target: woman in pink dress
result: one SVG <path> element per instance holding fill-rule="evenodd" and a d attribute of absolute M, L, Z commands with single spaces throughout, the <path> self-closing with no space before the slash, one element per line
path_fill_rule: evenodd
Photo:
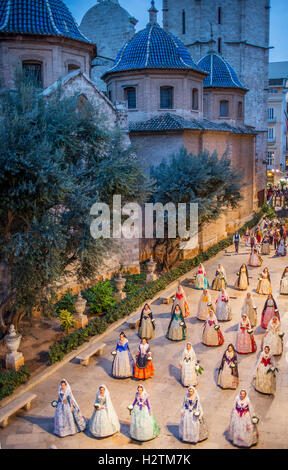
<path fill-rule="evenodd" d="M 219 326 L 217 318 L 214 312 L 213 305 L 209 306 L 209 312 L 207 316 L 206 320 L 203 326 L 202 343 L 206 345 L 207 346 L 218 346 L 223 344 L 224 342 L 224 338 Z"/>
<path fill-rule="evenodd" d="M 268 326 L 268 324 L 273 317 L 273 316 L 277 316 L 277 317 L 280 321 L 280 317 L 276 302 L 275 301 L 272 294 L 269 294 L 264 305 L 264 306 L 261 317 L 261 324 L 262 328 L 266 329 Z"/>
<path fill-rule="evenodd" d="M 186 297 L 184 290 L 180 283 L 179 283 L 175 297 L 175 299 L 172 305 L 171 311 L 171 315 L 174 310 L 174 309 L 177 304 L 180 306 L 181 310 L 183 313 L 183 317 L 185 318 L 189 316 L 191 314 L 190 313 Z"/>
<path fill-rule="evenodd" d="M 251 253 L 249 257 L 248 264 L 249 266 L 253 266 L 258 267 L 262 265 L 262 259 L 258 253 L 256 248 L 253 248 Z"/>
<path fill-rule="evenodd" d="M 236 335 L 235 350 L 236 348 L 237 353 L 242 354 L 247 354 L 251 353 L 256 352 L 257 348 L 250 322 L 248 317 L 246 314 L 242 314 L 242 317 L 239 323 L 238 329 Z"/>

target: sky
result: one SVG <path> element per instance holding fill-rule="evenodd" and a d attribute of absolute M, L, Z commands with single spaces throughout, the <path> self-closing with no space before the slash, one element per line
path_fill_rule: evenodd
<path fill-rule="evenodd" d="M 274 46 L 270 51 L 270 62 L 283 61 L 288 61 L 288 0 L 271 0 L 270 21 L 270 46 Z M 150 0 L 119 0 L 120 5 L 124 8 L 139 21 L 136 26 L 136 30 L 143 29 L 146 25 L 148 21 L 148 15 L 147 11 L 150 6 Z M 99 2 L 96 0 L 64 0 L 79 25 L 86 11 Z M 159 20 L 162 18 L 162 0 L 156 0 L 155 4 L 160 13 Z M 253 16 L 251 16 L 251 21 L 253 21 Z"/>

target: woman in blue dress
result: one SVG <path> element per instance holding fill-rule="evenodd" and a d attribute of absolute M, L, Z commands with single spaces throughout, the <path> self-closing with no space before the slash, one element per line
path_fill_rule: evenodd
<path fill-rule="evenodd" d="M 156 421 L 155 417 L 152 411 L 150 403 L 148 394 L 142 384 L 137 386 L 137 390 L 133 404 L 129 406 L 131 414 L 130 433 L 131 438 L 138 441 L 147 441 L 151 440 L 155 438 L 159 435 L 159 428 Z"/>
<path fill-rule="evenodd" d="M 62 379 L 59 386 L 58 391 L 58 397 L 55 414 L 54 421 L 54 432 L 57 436 L 64 437 L 69 435 L 73 435 L 86 429 L 87 423 L 86 419 L 82 415 L 80 411 L 79 407 L 72 393 L 71 388 L 66 379 Z"/>
<path fill-rule="evenodd" d="M 182 312 L 180 307 L 177 303 L 173 311 L 170 323 L 169 322 L 168 330 L 166 335 L 167 339 L 174 341 L 180 341 L 186 339 L 187 329 Z"/>
<path fill-rule="evenodd" d="M 89 422 L 89 429 L 92 435 L 97 438 L 104 438 L 112 435 L 120 431 L 120 425 L 119 420 L 114 408 L 111 400 L 109 391 L 105 385 L 100 385 L 99 389 L 96 394 L 94 405 L 94 410 L 91 418 Z"/>
<path fill-rule="evenodd" d="M 134 376 L 134 363 L 132 355 L 129 349 L 128 339 L 124 333 L 125 332 L 121 332 L 119 339 L 117 343 L 116 350 L 112 352 L 114 359 L 112 365 L 112 376 L 116 378 L 126 378 Z"/>

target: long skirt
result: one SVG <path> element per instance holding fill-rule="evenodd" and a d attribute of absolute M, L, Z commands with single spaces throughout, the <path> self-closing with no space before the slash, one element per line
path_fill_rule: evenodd
<path fill-rule="evenodd" d="M 202 441 L 208 438 L 208 430 L 205 422 L 203 418 L 201 420 L 188 410 L 185 409 L 183 417 L 182 415 L 179 427 L 179 436 L 182 441 L 196 444 L 195 443 Z"/>
<path fill-rule="evenodd" d="M 226 389 L 236 389 L 238 385 L 239 381 L 239 377 L 233 376 L 231 372 L 232 372 L 231 368 L 225 361 L 224 364 L 223 369 L 220 370 L 218 376 L 218 384 L 221 388 Z"/>
<path fill-rule="evenodd" d="M 261 317 L 261 324 L 262 328 L 266 329 L 268 325 L 269 322 L 275 314 L 275 312 L 274 307 L 271 306 L 270 308 L 268 305 L 264 311 Z"/>
<path fill-rule="evenodd" d="M 254 386 L 256 390 L 264 394 L 274 394 L 276 390 L 276 380 L 274 376 L 273 372 L 271 372 L 267 373 L 267 372 L 271 366 L 270 364 L 266 366 L 261 362 L 258 367 L 256 373 L 255 379 L 253 381 Z"/>
<path fill-rule="evenodd" d="M 262 351 L 264 348 L 264 346 L 269 346 L 271 351 L 272 355 L 277 356 L 281 355 L 283 351 L 283 339 L 279 336 L 278 332 L 274 332 L 270 330 L 265 333 L 265 334 L 262 341 Z"/>
<path fill-rule="evenodd" d="M 153 327 L 151 319 L 150 318 L 143 318 L 142 320 L 141 327 L 139 327 L 138 332 L 139 337 L 142 339 L 142 338 L 153 339 L 155 334 L 155 331 Z"/>
<path fill-rule="evenodd" d="M 179 322 L 175 320 L 176 321 L 173 321 L 170 327 L 167 332 L 167 339 L 174 341 L 180 341 L 186 338 L 186 329 L 181 326 Z"/>
<path fill-rule="evenodd" d="M 258 440 L 258 433 L 256 425 L 252 423 L 250 413 L 245 413 L 240 417 L 235 409 L 232 413 L 228 433 L 229 438 L 235 446 L 242 447 L 250 447 L 253 445 L 257 444 Z"/>
<path fill-rule="evenodd" d="M 77 433 L 85 430 L 87 425 L 86 419 L 82 416 L 79 410 L 74 408 L 72 413 L 71 408 L 68 402 L 66 403 L 61 402 L 57 404 L 55 413 L 54 422 L 54 433 L 60 437 L 64 437 L 69 435 L 73 435 Z"/>
<path fill-rule="evenodd" d="M 241 330 L 237 332 L 236 337 L 235 348 L 238 354 L 246 354 L 254 352 L 258 349 L 257 348 L 254 337 L 253 333 L 249 334 L 246 329 L 244 332 Z"/>
<path fill-rule="evenodd" d="M 283 278 L 280 283 L 280 294 L 283 294 L 288 295 L 288 277 L 283 277 Z"/>
<path fill-rule="evenodd" d="M 243 275 L 239 276 L 241 277 L 238 276 L 235 282 L 234 287 L 238 288 L 240 290 L 247 290 L 248 286 L 247 276 Z"/>
<path fill-rule="evenodd" d="M 215 290 L 220 291 L 225 288 L 226 288 L 227 284 L 225 278 L 221 277 L 222 276 L 217 275 L 213 281 L 212 284 L 212 289 Z"/>
<path fill-rule="evenodd" d="M 113 377 L 118 378 L 125 378 L 132 377 L 134 374 L 134 362 L 131 353 L 127 350 L 119 352 L 119 349 L 113 361 L 112 368 L 112 373 Z"/>
<path fill-rule="evenodd" d="M 269 243 L 264 243 L 262 244 L 261 253 L 264 255 L 269 255 L 270 253 L 270 247 Z"/>
<path fill-rule="evenodd" d="M 91 418 L 89 422 L 89 430 L 94 437 L 101 438 L 113 435 L 120 430 L 120 426 L 117 426 L 116 423 L 112 423 L 108 415 L 106 408 L 99 410 L 94 410 Z"/>
<path fill-rule="evenodd" d="M 214 325 L 210 326 L 211 325 L 207 324 L 204 326 L 202 338 L 202 343 L 208 346 L 219 346 L 223 344 L 224 342 L 224 338 L 220 329 L 216 330 L 215 331 Z"/>
<path fill-rule="evenodd" d="M 198 377 L 197 372 L 195 368 L 196 364 L 195 361 L 190 361 L 188 362 L 184 361 L 182 362 L 181 373 L 181 380 L 182 384 L 184 387 L 191 386 L 196 386 L 198 383 Z"/>
<path fill-rule="evenodd" d="M 134 377 L 140 380 L 144 380 L 154 376 L 154 368 L 152 358 L 151 360 L 147 360 L 147 364 L 146 367 L 139 367 L 138 365 L 138 361 L 136 361 L 135 366 L 135 368 Z"/>
<path fill-rule="evenodd" d="M 215 313 L 218 320 L 219 321 L 227 321 L 231 320 L 232 316 L 231 308 L 229 304 L 230 303 L 222 302 L 223 301 L 219 302 L 219 300 L 216 305 Z"/>
<path fill-rule="evenodd" d="M 156 421 L 154 414 L 150 415 L 147 406 L 143 406 L 141 411 L 139 406 L 135 405 L 133 410 L 131 414 L 130 433 L 131 438 L 138 441 L 147 441 L 151 440 L 155 438 L 159 435 L 159 428 Z"/>
<path fill-rule="evenodd" d="M 248 317 L 252 328 L 254 328 L 257 324 L 257 315 L 256 310 L 252 307 L 248 307 L 246 310 L 247 317 Z"/>
<path fill-rule="evenodd" d="M 252 266 L 256 266 L 257 267 L 262 265 L 262 262 L 257 253 L 253 253 L 249 255 L 248 265 Z"/>
<path fill-rule="evenodd" d="M 267 295 L 272 293 L 272 290 L 271 283 L 268 279 L 264 279 L 259 281 L 258 282 L 257 286 L 256 291 L 258 294 Z"/>
<path fill-rule="evenodd" d="M 195 280 L 194 288 L 195 287 L 197 289 L 205 289 L 209 287 L 209 284 L 207 278 L 202 274 L 197 274 Z"/>
<path fill-rule="evenodd" d="M 207 317 L 208 313 L 208 309 L 207 302 L 202 302 L 204 301 L 200 300 L 199 303 L 197 315 L 197 318 L 200 320 L 205 321 Z"/>

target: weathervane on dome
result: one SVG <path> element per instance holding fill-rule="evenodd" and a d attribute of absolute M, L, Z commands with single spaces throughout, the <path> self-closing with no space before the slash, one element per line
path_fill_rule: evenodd
<path fill-rule="evenodd" d="M 210 23 L 210 39 L 208 43 L 210 46 L 210 50 L 209 48 L 208 53 L 215 53 L 215 50 L 213 48 L 215 41 L 213 37 L 213 26 L 211 21 Z"/>
<path fill-rule="evenodd" d="M 151 0 L 151 6 L 149 10 L 148 9 L 149 15 L 149 22 L 147 26 L 153 25 L 157 25 L 157 15 L 158 11 L 155 6 L 155 1 L 153 0 Z"/>

